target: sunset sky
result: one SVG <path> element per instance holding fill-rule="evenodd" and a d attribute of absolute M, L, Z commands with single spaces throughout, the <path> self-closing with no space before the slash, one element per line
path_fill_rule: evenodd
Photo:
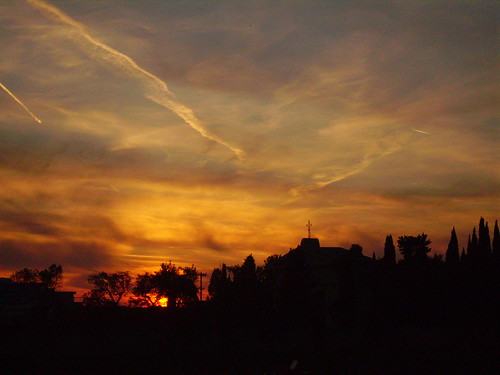
<path fill-rule="evenodd" d="M 193 264 L 207 273 L 222 262 L 237 265 L 251 252 L 259 265 L 272 253 L 285 253 L 307 234 L 305 224 L 311 219 L 313 234 L 326 246 L 362 245 L 366 255 L 382 255 L 385 236 L 429 234 L 435 253 L 445 252 L 452 227 L 456 227 L 460 248 L 482 215 L 491 227 L 499 216 L 499 128 L 497 120 L 496 45 L 496 1 L 260 1 L 2 0 L 0 8 L 0 277 L 24 267 L 44 268 L 55 262 L 64 266 L 64 290 L 88 290 L 87 274 L 103 270 L 153 271 L 169 259 L 180 266 Z"/>

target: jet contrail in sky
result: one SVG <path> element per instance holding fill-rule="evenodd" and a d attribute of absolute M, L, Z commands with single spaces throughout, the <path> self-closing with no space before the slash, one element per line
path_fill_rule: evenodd
<path fill-rule="evenodd" d="M 216 142 L 230 149 L 241 159 L 245 154 L 243 150 L 231 145 L 224 140 L 208 131 L 196 116 L 192 110 L 177 100 L 164 81 L 153 74 L 140 67 L 132 58 L 93 38 L 86 30 L 83 25 L 74 20 L 59 9 L 48 3 L 42 0 L 26 0 L 31 4 L 54 19 L 74 28 L 78 31 L 80 36 L 87 42 L 97 49 L 101 58 L 120 68 L 124 72 L 134 77 L 147 81 L 151 92 L 144 95 L 149 99 L 177 114 L 187 124 L 201 135 L 206 138 Z M 87 52 L 92 56 L 96 53 L 96 49 Z"/>
<path fill-rule="evenodd" d="M 6 91 L 20 106 L 22 106 L 26 112 L 30 114 L 33 119 L 39 123 L 42 123 L 42 121 L 27 108 L 11 91 L 0 82 L 0 87 Z"/>
<path fill-rule="evenodd" d="M 431 133 L 417 129 L 413 129 L 414 131 L 422 134 L 431 135 Z"/>

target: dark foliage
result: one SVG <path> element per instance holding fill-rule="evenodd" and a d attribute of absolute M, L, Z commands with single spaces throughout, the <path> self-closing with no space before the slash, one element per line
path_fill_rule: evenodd
<path fill-rule="evenodd" d="M 38 270 L 34 269 L 24 268 L 20 270 L 13 273 L 10 277 L 12 281 L 19 283 L 34 283 L 39 281 L 39 279 Z"/>
<path fill-rule="evenodd" d="M 346 373 L 420 374 L 425 373 L 498 373 L 497 354 L 498 335 L 496 329 L 499 313 L 500 275 L 498 262 L 470 260 L 478 241 L 475 230 L 469 239 L 466 253 L 459 259 L 456 233 L 453 228 L 445 262 L 440 254 L 429 255 L 431 242 L 426 234 L 398 237 L 398 247 L 405 260 L 396 264 L 392 236 L 386 236 L 384 256 L 380 261 L 366 256 L 354 244 L 350 251 L 337 248 L 308 248 L 299 246 L 284 255 L 270 255 L 259 268 L 250 254 L 241 265 L 216 267 L 210 279 L 208 302 L 196 303 L 196 267 L 179 268 L 172 264 L 163 264 L 157 272 L 137 275 L 133 289 L 134 298 L 144 301 L 135 305 L 157 308 L 131 308 L 107 306 L 75 308 L 72 312 L 57 312 L 43 316 L 26 316 L 0 322 L 1 338 L 5 348 L 0 354 L 0 374 L 30 373 L 36 370 L 53 374 L 165 373 L 172 374 L 229 374 L 298 373 L 323 374 Z M 130 276 L 123 272 L 114 274 L 98 273 L 89 277 L 94 287 L 87 297 L 116 305 L 131 287 Z M 184 309 L 158 309 L 157 303 L 164 295 Z M 497 222 L 495 224 L 492 251 L 488 259 L 494 256 L 499 239 Z M 479 226 L 486 237 L 487 223 Z M 295 370 L 289 370 L 294 359 L 298 364 Z M 113 276 L 122 281 L 113 283 Z"/>
<path fill-rule="evenodd" d="M 492 243 L 492 256 L 495 261 L 498 262 L 500 261 L 500 234 L 498 225 L 498 221 L 496 219 L 495 223 L 494 232 Z"/>
<path fill-rule="evenodd" d="M 400 236 L 398 239 L 398 247 L 400 252 L 403 256 L 405 262 L 410 263 L 425 263 L 428 259 L 427 254 L 432 250 L 428 246 L 432 242 L 427 238 L 427 234 L 423 233 L 417 236 Z"/>
<path fill-rule="evenodd" d="M 198 276 L 197 270 L 194 266 L 188 267 L 178 267 L 170 262 L 161 264 L 160 269 L 154 273 L 139 274 L 136 279 L 135 285 L 132 291 L 134 296 L 130 300 L 131 306 L 144 307 L 158 307 L 162 298 L 168 298 L 167 307 L 173 309 L 191 304 L 198 300 L 197 293 L 197 289 L 195 283 Z"/>
<path fill-rule="evenodd" d="M 48 268 L 41 270 L 26 268 L 20 270 L 13 273 L 10 277 L 12 281 L 19 283 L 40 283 L 48 288 L 57 289 L 61 287 L 62 283 L 62 275 L 63 271 L 61 265 L 52 264 Z"/>
<path fill-rule="evenodd" d="M 452 265 L 456 265 L 460 262 L 459 249 L 458 240 L 456 235 L 455 228 L 453 228 L 451 234 L 450 240 L 446 253 L 446 261 L 447 263 Z"/>
<path fill-rule="evenodd" d="M 383 259 L 386 264 L 390 264 L 392 265 L 396 264 L 396 254 L 395 247 L 393 241 L 392 235 L 387 235 L 385 240 L 384 249 L 384 254 Z"/>
<path fill-rule="evenodd" d="M 89 305 L 97 306 L 104 305 L 111 305 L 118 306 L 123 297 L 130 292 L 132 286 L 130 272 L 118 271 L 113 273 L 102 272 L 89 275 L 88 282 L 92 285 L 92 289 L 84 295 L 84 304 Z"/>

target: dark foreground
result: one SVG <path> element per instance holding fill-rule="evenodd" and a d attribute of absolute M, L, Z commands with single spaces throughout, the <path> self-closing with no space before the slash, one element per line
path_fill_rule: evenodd
<path fill-rule="evenodd" d="M 369 324 L 327 329 L 314 327 L 310 324 L 284 323 L 262 317 L 240 316 L 236 319 L 221 319 L 221 313 L 208 304 L 183 311 L 171 312 L 161 309 L 83 309 L 46 316 L 31 316 L 3 319 L 0 325 L 1 335 L 0 374 L 243 374 L 305 374 L 498 374 L 499 342 L 494 320 L 477 321 L 468 325 L 406 325 Z M 295 359 L 299 362 L 292 372 L 290 366 Z"/>

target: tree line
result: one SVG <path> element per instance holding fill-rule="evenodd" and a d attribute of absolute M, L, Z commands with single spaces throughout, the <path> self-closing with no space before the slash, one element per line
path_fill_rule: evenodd
<path fill-rule="evenodd" d="M 20 270 L 13 273 L 10 278 L 13 282 L 22 283 L 40 283 L 48 288 L 59 289 L 62 285 L 62 277 L 63 270 L 61 265 L 52 264 L 47 268 L 40 270 L 36 269 L 24 268 Z"/>
<path fill-rule="evenodd" d="M 466 263 L 481 263 L 489 260 L 500 261 L 500 234 L 497 220 L 496 219 L 493 234 L 493 240 L 491 240 L 488 223 L 481 217 L 479 223 L 478 235 L 474 226 L 472 232 L 468 237 L 467 248 L 464 247 L 460 253 L 458 241 L 455 228 L 452 229 L 449 243 L 445 255 L 445 259 L 446 263 L 455 265 L 461 262 Z M 432 250 L 429 246 L 431 242 L 425 233 L 415 236 L 402 236 L 398 238 L 397 242 L 400 253 L 403 257 L 402 262 L 410 263 L 413 262 L 424 262 L 428 260 L 428 253 Z M 383 261 L 389 264 L 396 264 L 396 254 L 394 245 L 392 235 L 387 235 L 385 240 Z"/>
<path fill-rule="evenodd" d="M 198 301 L 196 282 L 198 275 L 195 265 L 188 267 L 179 267 L 170 262 L 161 264 L 158 271 L 138 274 L 133 281 L 129 271 L 119 271 L 112 273 L 102 272 L 90 274 L 87 281 L 92 286 L 91 290 L 83 295 L 84 304 L 88 306 L 118 306 L 124 296 L 129 295 L 128 305 L 132 307 L 166 307 L 172 309 L 189 306 Z"/>
<path fill-rule="evenodd" d="M 217 303 L 235 303 L 246 308 L 255 303 L 275 305 L 280 301 L 297 309 L 301 304 L 297 302 L 312 284 L 303 265 L 303 254 L 292 251 L 285 256 L 274 254 L 266 258 L 262 266 L 257 266 L 252 254 L 248 255 L 241 265 L 228 266 L 224 264 L 213 270 L 208 287 L 208 299 Z M 83 295 L 83 301 L 86 306 L 119 306 L 127 299 L 129 307 L 166 307 L 174 309 L 190 306 L 199 301 L 197 283 L 199 273 L 194 265 L 187 267 L 180 267 L 170 262 L 161 264 L 157 271 L 138 274 L 134 279 L 129 271 L 99 272 L 90 274 L 87 280 L 91 287 L 89 291 Z M 440 255 L 429 257 L 431 241 L 425 232 L 415 236 L 401 235 L 397 240 L 397 248 L 402 257 L 397 263 L 396 259 L 396 248 L 391 234 L 386 236 L 383 257 L 376 261 L 387 266 L 421 266 L 444 263 L 452 266 L 481 264 L 491 261 L 497 265 L 500 260 L 500 231 L 496 220 L 491 241 L 488 224 L 481 216 L 477 232 L 475 225 L 468 238 L 467 247 L 460 252 L 455 227 L 452 230 L 444 261 Z M 12 281 L 20 283 L 40 283 L 49 288 L 57 289 L 61 287 L 63 270 L 61 265 L 53 264 L 43 270 L 24 268 L 11 274 Z M 349 251 L 354 256 L 361 256 L 363 251 L 362 246 L 354 244 Z"/>
<path fill-rule="evenodd" d="M 88 278 L 90 288 L 83 301 L 89 307 L 37 312 L 20 319 L 4 319 L 0 330 L 4 345 L 2 365 L 12 362 L 19 374 L 21 364 L 31 369 L 63 368 L 65 373 L 96 373 L 96 367 L 111 369 L 103 373 L 220 373 L 289 373 L 290 363 L 300 362 L 294 373 L 421 373 L 446 373 L 450 372 L 489 373 L 498 366 L 498 337 L 496 328 L 500 311 L 497 301 L 500 294 L 499 230 L 496 221 L 491 239 L 488 224 L 481 218 L 460 253 L 455 227 L 451 229 L 450 241 L 445 255 L 432 255 L 431 240 L 426 233 L 385 238 L 384 254 L 381 258 L 364 256 L 361 245 L 353 245 L 349 250 L 337 249 L 337 254 L 322 264 L 311 262 L 315 254 L 325 255 L 330 249 L 309 249 L 299 246 L 284 254 L 272 254 L 259 266 L 251 253 L 236 265 L 222 264 L 213 270 L 208 287 L 209 302 L 199 303 L 196 284 L 199 273 L 195 266 L 180 267 L 170 262 L 161 264 L 155 271 L 133 275 L 126 271 L 91 273 Z M 53 265 L 45 269 L 23 269 L 12 274 L 13 282 L 44 283 L 48 288 L 61 287 L 62 266 Z M 31 353 L 19 363 L 19 353 Z M 115 308 L 126 305 L 139 308 Z"/>
<path fill-rule="evenodd" d="M 125 297 L 129 297 L 128 304 L 132 307 L 157 307 L 164 306 L 172 309 L 188 306 L 198 301 L 196 282 L 198 277 L 198 272 L 195 266 L 185 267 L 179 267 L 170 262 L 161 264 L 158 271 L 138 274 L 134 281 L 129 271 L 103 272 L 91 273 L 86 279 L 92 288 L 83 295 L 83 303 L 87 306 L 117 306 L 121 304 Z M 52 289 L 57 289 L 61 287 L 63 270 L 61 265 L 54 264 L 43 270 L 24 268 L 11 274 L 10 279 L 17 283 L 38 283 Z"/>

